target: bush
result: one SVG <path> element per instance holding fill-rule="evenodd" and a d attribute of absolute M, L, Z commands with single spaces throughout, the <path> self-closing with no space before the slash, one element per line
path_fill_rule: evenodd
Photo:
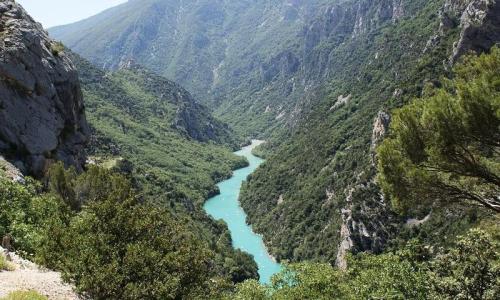
<path fill-rule="evenodd" d="M 13 265 L 8 262 L 5 257 L 1 254 L 0 255 L 0 271 L 13 271 L 15 269 Z"/>
<path fill-rule="evenodd" d="M 73 219 L 63 238 L 66 245 L 64 250 L 65 256 L 62 265 L 64 277 L 74 282 L 80 292 L 97 299 L 175 299 L 198 293 L 210 274 L 211 253 L 178 223 L 174 222 L 168 213 L 161 209 L 137 203 L 134 199 L 117 200 L 109 198 L 96 203 L 92 203 L 81 213 Z"/>
<path fill-rule="evenodd" d="M 67 211 L 65 205 L 56 197 L 40 194 L 41 190 L 41 185 L 33 181 L 28 179 L 25 185 L 15 183 L 5 179 L 0 179 L 0 237 L 10 234 L 13 238 L 13 245 L 14 249 L 22 254 L 29 256 L 34 255 L 42 237 L 45 224 L 59 218 L 59 215 Z"/>
<path fill-rule="evenodd" d="M 64 278 L 74 283 L 79 292 L 97 299 L 170 299 L 199 297 L 209 286 L 209 280 L 216 276 L 214 269 L 214 255 L 200 238 L 191 232 L 189 221 L 176 215 L 177 221 L 167 209 L 145 203 L 136 195 L 127 179 L 108 170 L 92 167 L 85 173 L 77 175 L 71 170 L 65 170 L 59 163 L 52 167 L 47 184 L 50 193 L 44 193 L 41 185 L 29 180 L 26 185 L 3 180 L 0 184 L 0 235 L 11 234 L 16 250 L 29 256 L 34 256 L 36 262 L 50 268 L 60 270 Z M 236 278 L 242 280 L 247 276 L 245 268 L 236 268 L 231 271 Z M 235 256 L 238 262 L 246 262 L 246 255 Z"/>
<path fill-rule="evenodd" d="M 443 251 L 432 264 L 433 276 L 433 289 L 437 299 L 455 299 L 459 300 L 463 299 L 486 300 L 500 298 L 500 244 L 484 231 L 473 229 L 466 235 L 459 238 L 455 247 L 447 251 Z"/>
<path fill-rule="evenodd" d="M 467 235 L 460 237 L 451 249 L 437 251 L 433 257 L 431 248 L 412 240 L 404 249 L 394 253 L 386 253 L 379 255 L 364 253 L 349 257 L 348 270 L 344 272 L 337 269 L 328 264 L 308 263 L 287 265 L 282 272 L 274 276 L 270 285 L 261 285 L 255 281 L 247 281 L 238 285 L 235 293 L 227 298 L 244 300 L 263 299 L 279 300 L 284 299 L 380 299 L 472 299 L 500 299 L 500 260 L 498 241 L 481 230 L 473 229 Z"/>
<path fill-rule="evenodd" d="M 65 46 L 60 42 L 53 42 L 51 45 L 51 53 L 55 56 L 59 56 L 64 52 L 65 48 Z"/>
<path fill-rule="evenodd" d="M 139 197 L 134 193 L 129 181 L 122 176 L 105 169 L 91 167 L 87 172 L 77 176 L 70 170 L 66 170 L 60 165 L 56 165 L 50 171 L 49 187 L 54 195 L 58 195 L 68 204 L 74 204 L 80 211 L 69 218 L 52 219 L 44 228 L 44 234 L 39 244 L 37 260 L 45 265 L 61 270 L 65 279 L 74 283 L 80 293 L 94 299 L 168 299 L 191 298 L 201 294 L 208 284 L 208 279 L 214 276 L 211 267 L 213 263 L 213 255 L 203 243 L 165 209 L 141 202 Z"/>

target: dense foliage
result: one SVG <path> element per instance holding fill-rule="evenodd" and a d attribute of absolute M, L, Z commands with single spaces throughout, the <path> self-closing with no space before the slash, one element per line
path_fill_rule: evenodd
<path fill-rule="evenodd" d="M 213 246 L 208 238 L 202 238 L 191 218 L 174 215 L 168 208 L 146 202 L 134 190 L 129 180 L 123 176 L 102 168 L 92 167 L 85 173 L 78 175 L 72 170 L 65 170 L 60 163 L 51 168 L 45 187 L 35 182 L 17 183 L 2 179 L 0 186 L 0 201 L 2 226 L 1 235 L 11 234 L 14 248 L 42 265 L 61 271 L 64 278 L 73 283 L 81 293 L 95 299 L 179 299 L 210 298 L 213 282 L 218 282 L 222 286 L 247 279 L 258 277 L 255 262 L 247 255 L 239 251 L 229 252 L 230 241 L 220 241 L 219 249 Z"/>
<path fill-rule="evenodd" d="M 500 241 L 480 230 L 473 230 L 465 236 L 460 237 L 455 245 L 449 250 L 439 250 L 434 254 L 430 248 L 414 241 L 401 251 L 379 255 L 363 254 L 349 257 L 349 270 L 343 272 L 327 264 L 317 264 L 305 263 L 290 265 L 281 273 L 274 277 L 271 285 L 263 286 L 254 281 L 250 280 L 238 285 L 233 299 L 249 300 L 254 299 L 326 299 L 454 299 L 495 299 L 500 296 Z"/>
<path fill-rule="evenodd" d="M 3 213 L 3 228 L 12 233 L 15 247 L 20 250 L 25 245 L 31 245 L 33 252 L 29 253 L 37 262 L 62 271 L 65 278 L 71 280 L 82 293 L 95 299 L 341 299 L 496 299 L 500 294 L 500 238 L 497 220 L 484 226 L 490 233 L 475 229 L 455 241 L 450 248 L 435 248 L 413 241 L 400 249 L 379 255 L 364 253 L 349 257 L 347 272 L 336 269 L 329 264 L 309 263 L 291 264 L 274 277 L 270 285 L 262 285 L 253 279 L 234 286 L 229 279 L 238 282 L 238 272 L 234 272 L 231 278 L 221 277 L 213 267 L 216 254 L 190 231 L 184 220 L 177 220 L 164 208 L 141 202 L 127 179 L 104 169 L 93 167 L 86 174 L 74 176 L 71 171 L 62 172 L 62 165 L 56 165 L 51 169 L 52 176 L 46 184 L 50 193 L 40 194 L 41 186 L 32 182 L 24 184 L 3 180 L 0 185 L 0 203 L 3 207 L 14 202 L 20 204 Z M 88 200 L 79 205 L 80 211 L 70 210 L 73 197 L 62 197 L 68 195 L 88 195 Z M 231 264 L 241 270 L 246 257 Z M 15 230 L 24 227 L 24 232 Z"/>
<path fill-rule="evenodd" d="M 416 100 L 411 104 L 395 112 L 393 121 L 390 128 L 391 136 L 385 140 L 378 150 L 379 163 L 378 168 L 380 172 L 379 181 L 385 193 L 390 196 L 394 206 L 405 212 L 411 207 L 432 207 L 434 202 L 438 205 L 457 204 L 480 205 L 496 212 L 500 212 L 500 145 L 500 48 L 493 48 L 490 55 L 484 54 L 478 57 L 467 57 L 464 63 L 456 66 L 453 79 L 444 82 L 444 87 L 428 89 L 426 93 L 430 96 Z"/>
<path fill-rule="evenodd" d="M 175 222 L 165 210 L 137 204 L 133 199 L 128 199 L 121 203 L 116 203 L 116 200 L 106 200 L 91 205 L 78 217 L 72 220 L 67 232 L 69 235 L 63 238 L 67 250 L 64 254 L 66 259 L 62 266 L 66 276 L 76 284 L 80 290 L 96 299 L 175 299 L 183 296 L 187 298 L 201 293 L 206 280 L 211 274 L 209 268 L 213 257 L 207 248 L 181 225 Z"/>
<path fill-rule="evenodd" d="M 53 197 L 44 194 L 40 194 L 42 188 L 40 184 L 34 181 L 30 180 L 24 185 L 19 184 L 0 177 L 0 237 L 10 235 L 15 241 L 13 245 L 14 249 L 28 256 L 32 256 L 35 252 L 43 236 L 42 227 L 53 221 L 53 216 L 57 216 L 61 210 L 66 207 Z"/>

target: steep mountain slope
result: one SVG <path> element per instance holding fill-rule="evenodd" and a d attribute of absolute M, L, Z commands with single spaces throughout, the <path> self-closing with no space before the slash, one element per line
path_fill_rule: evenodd
<path fill-rule="evenodd" d="M 293 0 L 225 1 L 201 1 L 150 0 L 146 1 L 131 1 L 87 20 L 70 25 L 51 29 L 51 35 L 64 42 L 67 46 L 99 66 L 113 69 L 132 57 L 139 63 L 182 84 L 198 98 L 215 108 L 218 115 L 242 133 L 254 135 L 261 135 L 271 129 L 286 124 L 293 124 L 300 110 L 295 104 L 314 85 L 316 78 L 311 77 L 310 67 L 316 64 L 308 51 L 316 45 L 319 33 L 312 27 L 313 35 L 304 31 L 304 26 L 323 12 L 327 4 L 333 1 L 318 0 L 312 1 Z M 358 31 L 364 30 L 365 24 L 358 24 Z M 354 8 L 349 14 L 357 14 Z M 343 37 L 338 35 L 338 43 Z"/>
<path fill-rule="evenodd" d="M 85 160 L 83 149 L 88 137 L 88 126 L 85 118 L 83 100 L 77 73 L 75 67 L 67 57 L 58 53 L 59 45 L 51 40 L 41 26 L 31 19 L 19 5 L 12 1 L 1 1 L 0 7 L 0 153 L 16 163 L 23 172 L 38 176 L 42 175 L 53 160 L 60 160 L 81 170 Z"/>
<path fill-rule="evenodd" d="M 205 199 L 218 192 L 215 183 L 231 175 L 232 170 L 247 165 L 246 160 L 231 153 L 232 148 L 236 143 L 226 125 L 216 120 L 208 113 L 206 108 L 196 102 L 187 91 L 178 85 L 131 63 L 114 72 L 107 73 L 97 68 L 77 55 L 68 51 L 79 71 L 88 119 L 92 129 L 91 141 L 88 147 L 89 157 L 93 162 L 124 174 L 131 179 L 145 201 L 164 207 L 187 226 L 193 235 L 215 253 L 213 271 L 217 274 L 226 276 L 235 281 L 257 277 L 257 266 L 248 254 L 232 248 L 229 233 L 225 224 L 214 221 L 203 212 L 201 205 Z"/>
<path fill-rule="evenodd" d="M 72 55 L 73 59 L 78 67 L 87 108 L 88 118 L 94 132 L 88 152 L 100 160 L 115 160 L 120 157 L 133 163 L 131 171 L 152 193 L 183 195 L 191 201 L 199 203 L 216 192 L 215 182 L 231 175 L 231 170 L 245 164 L 244 160 L 233 155 L 230 150 L 236 144 L 228 127 L 216 120 L 181 87 L 138 66 L 130 65 L 112 73 L 103 72 L 76 55 Z M 119 165 L 127 165 L 122 162 L 118 161 Z"/>
<path fill-rule="evenodd" d="M 361 35 L 382 24 L 393 22 L 411 13 L 421 3 L 406 4 L 401 0 L 261 0 L 253 1 L 205 0 L 199 1 L 155 0 L 135 1 L 126 3 L 89 19 L 69 25 L 50 29 L 51 35 L 91 61 L 104 68 L 117 68 L 123 62 L 132 58 L 151 69 L 183 85 L 199 99 L 210 105 L 223 120 L 230 123 L 239 133 L 256 136 L 268 136 L 277 129 L 294 127 L 313 105 L 322 84 L 336 76 L 331 50 L 352 37 Z M 483 49 L 495 39 L 486 39 L 471 49 Z M 484 34 L 472 27 L 465 31 L 468 36 Z M 459 46 L 469 40 L 463 37 L 454 56 L 461 54 L 466 48 Z M 475 1 L 473 5 L 481 7 L 493 1 Z M 464 1 L 450 1 L 449 7 L 461 6 Z M 471 16 L 472 24 L 483 16 Z M 445 25 L 456 23 L 457 19 L 449 19 Z"/>
<path fill-rule="evenodd" d="M 421 215 L 399 216 L 393 213 L 387 201 L 381 194 L 375 181 L 374 156 L 373 150 L 386 133 L 390 120 L 389 109 L 397 107 L 426 92 L 429 87 L 442 85 L 442 76 L 447 76 L 452 62 L 468 49 L 485 51 L 498 41 L 500 4 L 487 1 L 402 1 L 400 20 L 376 26 L 364 34 L 356 35 L 334 48 L 316 47 L 320 57 L 327 54 L 331 64 L 325 66 L 331 75 L 325 88 L 323 101 L 317 103 L 301 127 L 291 139 L 286 140 L 251 178 L 242 193 L 242 205 L 248 212 L 250 221 L 259 232 L 263 233 L 271 249 L 278 257 L 295 260 L 317 259 L 345 266 L 345 256 L 348 251 L 367 251 L 380 252 L 399 235 L 410 236 L 419 232 L 423 238 L 441 242 L 475 222 L 483 212 L 474 209 L 464 212 L 447 211 L 441 212 L 437 207 L 431 216 Z M 415 224 L 427 224 L 421 230 L 408 228 Z M 330 37 L 324 36 L 320 44 L 330 44 Z M 365 9 L 373 9 L 376 1 L 372 1 Z M 408 221 L 409 226 L 403 226 L 408 218 L 418 218 Z M 371 23 L 372 19 L 356 20 Z"/>
<path fill-rule="evenodd" d="M 70 25 L 51 29 L 51 34 L 74 50 L 102 67 L 116 68 L 121 62 L 134 58 L 140 63 L 180 83 L 209 104 L 223 120 L 229 122 L 239 133 L 256 136 L 268 136 L 277 129 L 293 128 L 314 104 L 323 83 L 336 74 L 330 66 L 334 63 L 329 51 L 352 37 L 360 35 L 383 23 L 396 21 L 405 14 L 400 0 L 355 1 L 339 0 L 332 1 L 318 0 L 310 1 L 294 0 L 224 1 L 196 1 L 150 0 L 146 1 L 132 1 L 87 20 Z"/>

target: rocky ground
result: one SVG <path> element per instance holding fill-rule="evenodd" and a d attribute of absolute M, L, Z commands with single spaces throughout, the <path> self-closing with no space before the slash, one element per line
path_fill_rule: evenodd
<path fill-rule="evenodd" d="M 15 269 L 14 271 L 0 271 L 0 298 L 7 296 L 10 292 L 17 291 L 21 291 L 36 290 L 39 294 L 47 296 L 49 299 L 62 300 L 79 299 L 72 286 L 62 282 L 60 273 L 43 269 L 31 262 L 20 257 L 14 253 L 10 253 L 11 262 Z M 0 255 L 4 255 L 4 250 L 0 246 Z"/>

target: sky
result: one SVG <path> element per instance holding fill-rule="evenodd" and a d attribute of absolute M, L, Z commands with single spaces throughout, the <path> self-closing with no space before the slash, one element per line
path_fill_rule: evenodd
<path fill-rule="evenodd" d="M 72 23 L 94 15 L 106 9 L 128 1 L 126 0 L 15 0 L 22 5 L 35 20 L 41 23 L 46 28 Z"/>

